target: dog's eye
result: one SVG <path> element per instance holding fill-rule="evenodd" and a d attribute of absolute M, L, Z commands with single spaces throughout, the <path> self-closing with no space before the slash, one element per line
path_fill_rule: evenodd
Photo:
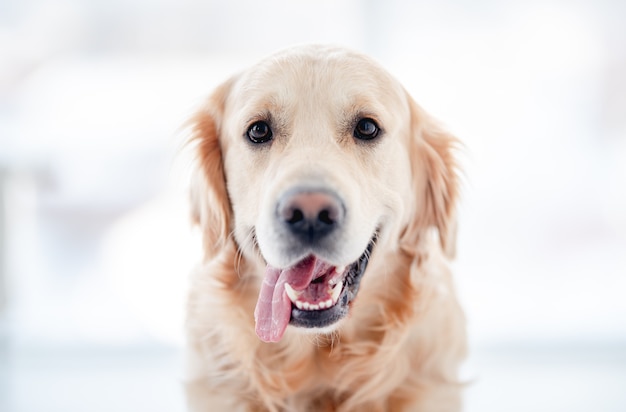
<path fill-rule="evenodd" d="M 270 126 L 266 122 L 262 121 L 257 121 L 251 125 L 248 129 L 246 134 L 249 140 L 254 143 L 263 143 L 267 142 L 272 139 L 273 135 Z"/>
<path fill-rule="evenodd" d="M 369 140 L 373 139 L 377 137 L 380 131 L 379 127 L 375 121 L 369 118 L 364 118 L 359 120 L 354 130 L 354 137 L 363 140 Z"/>

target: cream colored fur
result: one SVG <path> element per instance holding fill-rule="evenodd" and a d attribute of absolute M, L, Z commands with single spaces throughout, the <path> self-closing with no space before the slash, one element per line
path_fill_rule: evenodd
<path fill-rule="evenodd" d="M 456 140 L 440 128 L 412 99 L 395 79 L 369 58 L 344 49 L 320 46 L 293 48 L 273 56 L 222 84 L 192 121 L 197 162 L 191 193 L 193 219 L 203 231 L 205 258 L 193 275 L 188 307 L 188 403 L 191 411 L 457 411 L 461 409 L 458 367 L 466 352 L 464 317 L 456 299 L 447 261 L 454 255 L 455 231 L 454 209 L 458 190 L 453 148 Z M 350 215 L 333 263 L 348 264 L 362 254 L 374 230 L 379 230 L 378 240 L 349 316 L 327 333 L 310 333 L 290 325 L 280 343 L 264 343 L 256 336 L 253 314 L 266 261 L 278 266 L 287 262 L 273 243 L 271 223 L 267 217 L 278 193 L 296 182 L 320 178 L 345 198 Z M 269 113 L 281 134 L 267 149 L 255 150 L 245 138 L 246 124 Z M 385 132 L 376 144 L 367 146 L 355 141 L 345 126 L 355 115 L 375 118 Z"/>

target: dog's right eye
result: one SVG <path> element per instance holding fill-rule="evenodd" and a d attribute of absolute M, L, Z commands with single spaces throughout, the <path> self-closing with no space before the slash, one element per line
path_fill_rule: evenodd
<path fill-rule="evenodd" d="M 356 126 L 354 130 L 354 135 L 357 139 L 364 140 L 371 140 L 377 137 L 380 132 L 380 128 L 374 120 L 370 118 L 363 118 L 357 122 Z"/>
<path fill-rule="evenodd" d="M 273 135 L 270 126 L 266 122 L 262 121 L 257 121 L 251 125 L 248 129 L 246 134 L 249 140 L 254 143 L 258 144 L 267 142 L 272 139 Z"/>

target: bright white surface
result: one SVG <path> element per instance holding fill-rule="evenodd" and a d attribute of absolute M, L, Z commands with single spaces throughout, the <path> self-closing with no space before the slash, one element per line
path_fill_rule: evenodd
<path fill-rule="evenodd" d="M 547 348 L 535 347 L 504 348 L 477 348 L 468 364 L 468 370 L 474 370 L 475 381 L 467 389 L 465 400 L 465 412 L 501 411 L 516 412 L 536 411 L 541 412 L 577 412 L 592 411 L 615 412 L 623 411 L 626 407 L 626 353 L 623 348 L 595 347 L 562 349 L 558 347 Z"/>
<path fill-rule="evenodd" d="M 84 347 L 79 348 L 52 350 L 35 350 L 8 352 L 11 356 L 0 374 L 0 380 L 4 378 L 6 394 L 0 398 L 0 410 L 7 412 L 29 412 L 52 411 L 77 412 L 85 411 L 102 412 L 108 411 L 129 412 L 137 411 L 168 412 L 185 411 L 185 404 L 183 396 L 180 355 L 171 349 L 150 347 L 135 349 L 98 349 Z"/>

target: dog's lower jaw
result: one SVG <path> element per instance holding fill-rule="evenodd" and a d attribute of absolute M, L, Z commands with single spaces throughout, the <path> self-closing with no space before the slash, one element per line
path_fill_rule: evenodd
<path fill-rule="evenodd" d="M 346 267 L 337 267 L 313 255 L 309 255 L 288 268 L 280 269 L 267 264 L 259 291 L 257 303 L 254 312 L 256 334 L 263 342 L 277 342 L 281 340 L 289 324 L 297 327 L 312 328 L 325 328 L 339 321 L 348 314 L 352 301 L 356 298 L 360 284 L 375 243 L 377 232 L 375 232 L 362 255 L 353 263 Z"/>
<path fill-rule="evenodd" d="M 350 308 L 350 304 L 356 299 L 359 289 L 361 281 L 364 275 L 376 241 L 377 235 L 375 233 L 363 254 L 352 264 L 348 267 L 342 280 L 343 284 L 343 289 L 337 301 L 333 306 L 326 309 L 309 311 L 300 309 L 293 305 L 291 314 L 290 325 L 306 328 L 323 329 L 330 327 L 348 315 Z"/>

